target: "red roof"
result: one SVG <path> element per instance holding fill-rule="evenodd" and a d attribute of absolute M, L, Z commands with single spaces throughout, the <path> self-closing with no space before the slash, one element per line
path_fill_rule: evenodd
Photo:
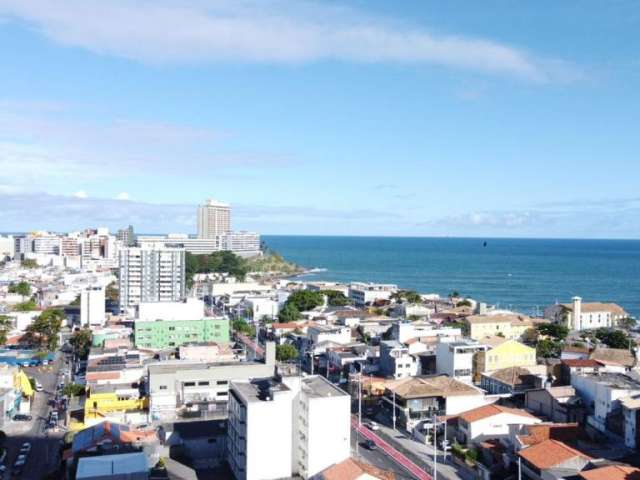
<path fill-rule="evenodd" d="M 603 365 L 602 363 L 596 360 L 592 359 L 566 359 L 561 361 L 562 364 L 566 365 L 571 368 L 597 368 Z"/>
<path fill-rule="evenodd" d="M 612 465 L 581 472 L 579 475 L 586 480 L 640 480 L 640 469 L 625 465 Z"/>
<path fill-rule="evenodd" d="M 510 408 L 494 404 L 490 404 L 461 413 L 459 417 L 470 423 L 504 413 L 510 414 L 527 418 L 536 419 L 538 418 L 534 416 L 522 409 Z"/>
<path fill-rule="evenodd" d="M 554 440 L 547 440 L 535 445 L 524 449 L 519 452 L 520 456 L 534 466 L 540 469 L 547 469 L 552 468 L 576 457 L 580 457 L 588 461 L 590 457 L 580 451 L 576 450 L 561 442 Z"/>

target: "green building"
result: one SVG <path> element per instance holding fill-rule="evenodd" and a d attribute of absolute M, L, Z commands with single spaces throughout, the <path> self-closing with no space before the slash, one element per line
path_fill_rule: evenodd
<path fill-rule="evenodd" d="M 184 344 L 196 342 L 212 342 L 221 343 L 230 342 L 229 319 L 225 317 L 209 317 L 198 320 L 172 320 L 136 321 L 134 329 L 136 348 L 162 349 L 178 347 Z"/>

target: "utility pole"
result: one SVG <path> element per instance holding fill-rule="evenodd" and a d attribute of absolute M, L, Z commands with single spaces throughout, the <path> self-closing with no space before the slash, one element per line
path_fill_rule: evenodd
<path fill-rule="evenodd" d="M 393 430 L 396 430 L 396 398 L 395 389 L 393 392 Z"/>
<path fill-rule="evenodd" d="M 358 378 L 358 423 L 360 427 L 362 424 L 361 419 L 362 415 L 362 375 L 363 374 L 359 373 Z"/>
<path fill-rule="evenodd" d="M 434 450 L 433 461 L 433 480 L 437 480 L 437 434 L 436 436 L 437 430 L 437 418 L 434 412 L 433 417 L 433 446 Z"/>
<path fill-rule="evenodd" d="M 521 458 L 522 457 L 518 456 L 518 480 L 520 480 L 522 479 L 521 464 Z"/>

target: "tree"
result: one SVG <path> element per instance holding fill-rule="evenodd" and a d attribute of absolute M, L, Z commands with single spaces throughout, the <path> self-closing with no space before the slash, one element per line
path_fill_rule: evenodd
<path fill-rule="evenodd" d="M 69 341 L 74 350 L 74 352 L 79 358 L 84 359 L 88 356 L 89 352 L 92 342 L 92 331 L 86 327 L 79 330 L 75 331 Z"/>
<path fill-rule="evenodd" d="M 193 275 L 197 273 L 227 273 L 243 281 L 249 271 L 249 264 L 246 260 L 230 251 L 221 251 L 219 252 L 214 252 L 208 255 L 195 255 L 187 252 L 185 258 L 185 268 L 188 289 L 193 285 Z"/>
<path fill-rule="evenodd" d="M 562 348 L 562 344 L 558 341 L 547 339 L 543 339 L 538 342 L 536 349 L 537 356 L 540 358 L 556 358 L 560 357 L 561 352 Z"/>
<path fill-rule="evenodd" d="M 27 301 L 19 303 L 14 306 L 14 310 L 20 312 L 32 311 L 37 309 L 37 303 L 32 299 L 27 300 Z"/>
<path fill-rule="evenodd" d="M 237 319 L 232 322 L 232 329 L 237 332 L 243 334 L 247 335 L 251 337 L 255 336 L 256 332 L 254 326 L 249 324 L 243 319 Z"/>
<path fill-rule="evenodd" d="M 456 303 L 456 307 L 471 307 L 472 305 L 472 303 L 467 299 L 465 299 L 461 301 Z"/>
<path fill-rule="evenodd" d="M 400 290 L 393 293 L 389 298 L 398 302 L 405 302 L 414 304 L 415 303 L 422 303 L 422 297 L 416 291 L 410 290 Z"/>
<path fill-rule="evenodd" d="M 296 359 L 299 354 L 297 349 L 293 345 L 289 344 L 284 344 L 282 345 L 277 345 L 276 350 L 276 359 L 281 362 L 284 362 Z"/>
<path fill-rule="evenodd" d="M 628 349 L 633 342 L 630 336 L 626 332 L 616 329 L 604 328 L 600 328 L 595 331 L 595 337 L 610 348 L 621 349 Z"/>
<path fill-rule="evenodd" d="M 316 292 L 308 290 L 299 290 L 290 294 L 286 303 L 290 305 L 294 305 L 299 311 L 307 311 L 324 304 L 324 300 L 322 292 Z"/>
<path fill-rule="evenodd" d="M 69 397 L 77 396 L 78 397 L 84 395 L 85 391 L 86 390 L 84 386 L 79 384 L 73 383 L 64 386 L 63 390 L 63 394 Z"/>
<path fill-rule="evenodd" d="M 8 332 L 11 330 L 12 326 L 11 318 L 5 315 L 0 315 L 0 345 L 6 344 Z"/>
<path fill-rule="evenodd" d="M 62 326 L 62 322 L 65 317 L 64 311 L 57 309 L 51 308 L 44 311 L 36 318 L 32 324 L 27 327 L 26 334 L 30 342 L 36 345 L 40 348 L 44 348 L 50 351 L 54 351 L 58 346 L 58 337 Z"/>
<path fill-rule="evenodd" d="M 623 329 L 626 330 L 630 330 L 636 327 L 637 323 L 638 322 L 634 319 L 630 317 L 626 317 L 624 318 L 619 320 L 618 323 L 618 327 Z"/>
<path fill-rule="evenodd" d="M 323 290 L 319 292 L 327 297 L 327 301 L 330 306 L 345 306 L 350 304 L 349 298 L 345 296 L 342 292 L 335 290 Z"/>
<path fill-rule="evenodd" d="M 31 269 L 39 267 L 38 266 L 37 261 L 34 259 L 24 259 L 26 260 L 22 260 L 21 265 L 23 268 L 27 268 Z"/>
<path fill-rule="evenodd" d="M 292 304 L 286 303 L 285 304 L 280 311 L 278 315 L 278 318 L 281 323 L 285 323 L 297 321 L 300 317 L 300 313 L 296 306 Z"/>
<path fill-rule="evenodd" d="M 119 302 L 119 289 L 117 284 L 115 281 L 107 285 L 107 286 L 105 290 L 105 298 L 113 302 Z"/>
<path fill-rule="evenodd" d="M 16 284 L 11 284 L 8 288 L 8 292 L 18 294 L 24 297 L 29 296 L 31 292 L 31 287 L 29 283 L 25 281 L 22 281 Z"/>
<path fill-rule="evenodd" d="M 458 298 L 460 297 L 460 293 L 456 290 L 453 290 L 449 295 L 450 298 Z"/>
<path fill-rule="evenodd" d="M 81 296 L 79 295 L 68 305 L 73 306 L 80 306 L 81 302 Z"/>
<path fill-rule="evenodd" d="M 542 335 L 552 337 L 557 340 L 564 340 L 568 336 L 569 330 L 565 325 L 553 323 L 544 323 L 537 326 L 538 334 Z"/>

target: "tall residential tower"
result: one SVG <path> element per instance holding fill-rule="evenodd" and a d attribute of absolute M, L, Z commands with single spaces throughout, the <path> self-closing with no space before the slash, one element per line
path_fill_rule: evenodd
<path fill-rule="evenodd" d="M 220 235 L 224 235 L 231 231 L 231 209 L 229 204 L 210 199 L 205 204 L 198 207 L 198 238 L 203 239 L 212 239 Z"/>

